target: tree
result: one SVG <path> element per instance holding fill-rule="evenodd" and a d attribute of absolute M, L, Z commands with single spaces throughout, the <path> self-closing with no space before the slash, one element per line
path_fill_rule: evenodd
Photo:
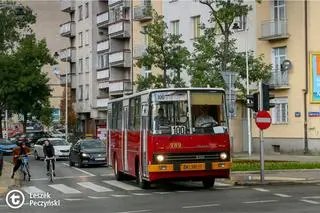
<path fill-rule="evenodd" d="M 236 87 L 244 92 L 244 87 L 241 82 L 241 80 L 246 78 L 246 65 L 245 54 L 238 51 L 235 44 L 236 40 L 232 36 L 233 33 L 231 29 L 236 18 L 239 17 L 246 16 L 252 8 L 247 5 L 243 5 L 243 0 L 236 1 L 228 0 L 200 0 L 200 3 L 207 5 L 210 9 L 210 17 L 209 21 L 214 27 L 206 27 L 202 26 L 204 33 L 194 44 L 194 48 L 195 48 L 188 71 L 192 78 L 192 85 L 195 86 L 214 86 L 225 87 L 225 83 L 221 75 L 221 72 L 230 71 L 238 74 L 238 78 L 235 84 Z M 249 70 L 249 78 L 250 82 L 256 82 L 261 79 L 265 80 L 270 77 L 270 72 L 272 68 L 271 64 L 267 64 L 263 62 L 263 56 L 254 57 L 253 51 L 248 52 Z"/>
<path fill-rule="evenodd" d="M 49 102 L 49 99 L 51 95 L 51 90 L 47 84 L 49 80 L 46 73 L 41 72 L 42 67 L 47 64 L 51 64 L 52 65 L 56 63 L 53 57 L 51 56 L 45 40 L 37 41 L 34 35 L 30 35 L 22 40 L 14 55 L 15 59 L 15 63 L 19 65 L 19 77 L 17 78 L 16 89 L 17 91 L 8 98 L 8 103 L 12 106 L 16 113 L 21 113 L 24 117 L 24 132 L 26 127 L 26 123 L 29 115 L 40 116 L 36 113 L 43 112 L 41 109 L 45 108 Z"/>
<path fill-rule="evenodd" d="M 158 68 L 164 73 L 158 76 L 144 77 L 139 74 L 137 84 L 142 83 L 151 79 L 156 80 L 150 84 L 153 85 L 158 85 L 158 79 L 162 78 L 163 85 L 162 87 L 166 88 L 170 84 L 174 83 L 174 86 L 180 86 L 184 84 L 180 76 L 180 74 L 186 66 L 188 62 L 189 51 L 183 46 L 184 42 L 181 38 L 181 35 L 176 35 L 168 33 L 167 30 L 168 29 L 167 25 L 163 19 L 163 16 L 158 15 L 154 9 L 153 14 L 153 22 L 146 25 L 144 33 L 148 36 L 149 42 L 146 52 L 137 62 L 137 66 L 140 68 L 144 66 L 152 68 L 153 67 Z M 172 76 L 168 76 L 168 71 L 173 71 Z"/>

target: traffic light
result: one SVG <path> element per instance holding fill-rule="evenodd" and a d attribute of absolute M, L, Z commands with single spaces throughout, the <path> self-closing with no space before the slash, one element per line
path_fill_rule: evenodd
<path fill-rule="evenodd" d="M 259 94 L 257 91 L 256 93 L 249 95 L 247 95 L 247 101 L 248 99 L 250 103 L 247 103 L 247 107 L 252 109 L 253 111 L 258 112 L 259 110 Z"/>
<path fill-rule="evenodd" d="M 274 103 L 270 103 L 270 100 L 275 98 L 276 97 L 272 94 L 270 94 L 270 91 L 274 90 L 274 87 L 267 85 L 269 84 L 262 83 L 262 87 L 263 101 L 263 110 L 267 111 L 271 110 L 269 109 L 275 107 L 275 104 Z"/>

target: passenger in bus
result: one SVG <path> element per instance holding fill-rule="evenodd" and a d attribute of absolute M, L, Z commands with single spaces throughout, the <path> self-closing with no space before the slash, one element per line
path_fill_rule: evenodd
<path fill-rule="evenodd" d="M 159 129 L 160 126 L 164 126 L 169 124 L 168 119 L 164 116 L 164 112 L 163 108 L 159 108 L 158 113 L 159 114 L 155 117 L 154 122 L 155 120 L 155 125 L 156 129 Z"/>
<path fill-rule="evenodd" d="M 217 121 L 215 121 L 213 117 L 209 115 L 209 108 L 211 107 L 207 106 L 204 105 L 200 107 L 200 109 L 201 115 L 197 117 L 197 119 L 195 121 L 195 127 L 207 127 L 212 126 L 218 124 Z"/>

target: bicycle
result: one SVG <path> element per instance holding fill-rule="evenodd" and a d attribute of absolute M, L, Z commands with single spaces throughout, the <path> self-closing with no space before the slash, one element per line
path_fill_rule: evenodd
<path fill-rule="evenodd" d="M 53 169 L 51 165 L 51 160 L 55 160 L 55 157 L 49 157 L 51 158 L 47 157 L 46 157 L 44 161 L 45 163 L 45 169 L 47 165 L 46 166 L 46 161 L 49 161 L 49 172 L 48 177 L 50 182 L 52 183 L 53 181 Z"/>
<path fill-rule="evenodd" d="M 27 162 L 29 162 L 29 158 L 28 155 L 19 155 L 19 159 L 21 160 L 21 171 L 23 174 L 23 180 L 26 180 L 26 175 L 29 178 L 27 179 L 29 182 L 31 178 L 30 177 L 29 163 Z"/>

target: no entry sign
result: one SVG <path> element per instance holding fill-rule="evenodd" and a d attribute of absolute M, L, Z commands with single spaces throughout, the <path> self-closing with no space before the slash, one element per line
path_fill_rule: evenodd
<path fill-rule="evenodd" d="M 272 120 L 270 114 L 266 111 L 259 111 L 256 116 L 255 121 L 258 128 L 262 130 L 269 128 L 272 122 Z"/>

